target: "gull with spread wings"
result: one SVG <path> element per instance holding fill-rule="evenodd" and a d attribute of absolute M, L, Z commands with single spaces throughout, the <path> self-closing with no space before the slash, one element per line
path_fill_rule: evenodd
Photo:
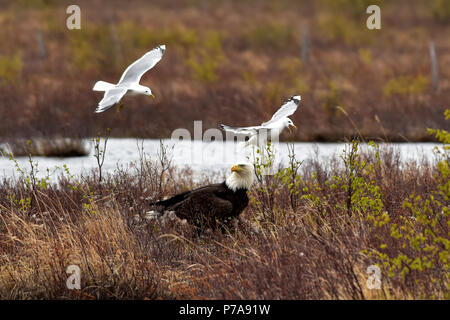
<path fill-rule="evenodd" d="M 140 85 L 139 82 L 143 74 L 155 66 L 161 59 L 165 51 L 165 45 L 161 45 L 148 52 L 129 66 L 122 75 L 118 83 L 114 84 L 103 81 L 97 81 L 93 88 L 94 91 L 104 91 L 104 97 L 99 103 L 95 112 L 98 113 L 102 112 L 112 107 L 121 101 L 122 98 L 126 95 L 135 95 L 139 94 L 151 96 L 155 98 L 150 88 Z"/>
<path fill-rule="evenodd" d="M 301 100 L 301 95 L 297 95 L 291 97 L 288 101 L 284 103 L 269 121 L 265 122 L 258 126 L 244 127 L 232 127 L 222 124 L 219 127 L 223 130 L 236 136 L 243 139 L 249 136 L 249 140 L 245 144 L 245 146 L 252 145 L 261 146 L 265 145 L 269 137 L 278 137 L 284 128 L 288 128 L 291 126 L 296 127 L 290 118 L 289 118 L 297 109 Z"/>

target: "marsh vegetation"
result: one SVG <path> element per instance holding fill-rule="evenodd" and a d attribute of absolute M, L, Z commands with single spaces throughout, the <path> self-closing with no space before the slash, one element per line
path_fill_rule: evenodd
<path fill-rule="evenodd" d="M 67 167 L 57 184 L 35 177 L 33 165 L 14 180 L 5 178 L 0 185 L 0 298 L 44 298 L 111 299 L 135 298 L 200 299 L 449 299 L 449 205 L 450 190 L 448 145 L 450 141 L 446 130 L 434 130 L 434 134 L 445 144 L 436 151 L 435 161 L 423 160 L 401 163 L 399 154 L 388 147 L 370 143 L 370 151 L 360 152 L 358 141 L 349 142 L 342 154 L 325 163 L 313 158 L 299 163 L 291 152 L 289 166 L 277 168 L 275 175 L 265 176 L 261 174 L 270 163 L 270 156 L 255 162 L 256 182 L 250 192 L 250 204 L 240 217 L 220 230 L 198 233 L 194 226 L 179 222 L 176 218 L 153 219 L 147 203 L 191 188 L 221 180 L 219 176 L 206 176 L 203 180 L 194 182 L 191 171 L 176 169 L 163 145 L 159 157 L 151 158 L 145 154 L 127 170 L 120 169 L 99 179 L 98 170 L 82 177 L 73 177 Z M 67 290 L 66 285 L 66 267 L 74 264 L 82 268 L 81 290 Z M 367 267 L 377 265 L 382 272 L 380 291 L 367 288 Z"/>

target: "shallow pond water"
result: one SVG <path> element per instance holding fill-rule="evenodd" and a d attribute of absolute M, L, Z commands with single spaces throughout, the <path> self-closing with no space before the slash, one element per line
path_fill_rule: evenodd
<path fill-rule="evenodd" d="M 244 149 L 241 144 L 230 141 L 222 142 L 178 141 L 167 139 L 162 140 L 168 151 L 168 155 L 172 157 L 174 164 L 181 168 L 191 167 L 194 174 L 212 173 L 213 172 L 222 174 L 229 170 L 230 166 L 238 162 L 247 161 L 253 157 L 254 153 L 251 147 Z M 156 159 L 160 150 L 160 140 L 155 139 L 111 138 L 108 142 L 105 155 L 104 172 L 112 173 L 118 166 L 127 167 L 132 161 L 139 161 L 140 155 L 139 151 L 143 151 L 147 157 Z M 63 165 L 67 165 L 71 173 L 76 175 L 87 174 L 98 167 L 94 156 L 94 149 L 91 145 L 90 154 L 84 157 L 62 158 L 34 157 L 33 160 L 38 162 L 38 177 L 44 177 L 49 169 L 51 173 L 51 180 L 55 180 L 61 174 Z M 349 146 L 344 143 L 310 143 L 298 142 L 293 144 L 296 158 L 300 160 L 317 157 L 321 161 L 325 161 L 334 155 L 342 154 L 343 150 Z M 424 158 L 430 160 L 434 157 L 433 148 L 439 144 L 431 143 L 388 143 L 383 147 L 392 147 L 400 152 L 401 161 L 418 161 Z M 14 162 L 5 157 L 0 157 L 0 177 L 18 177 Z M 276 163 L 286 164 L 288 160 L 288 143 L 279 143 L 274 146 Z M 28 170 L 30 166 L 27 157 L 17 157 L 17 162 L 20 167 Z M 369 147 L 363 144 L 361 149 Z M 89 139 L 85 141 L 90 145 Z"/>

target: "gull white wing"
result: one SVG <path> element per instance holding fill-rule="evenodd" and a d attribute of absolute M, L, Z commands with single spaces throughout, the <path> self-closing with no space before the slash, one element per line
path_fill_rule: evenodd
<path fill-rule="evenodd" d="M 93 91 L 107 91 L 115 87 L 115 85 L 104 81 L 97 81 L 94 86 L 93 89 Z"/>
<path fill-rule="evenodd" d="M 128 88 L 124 88 L 116 87 L 114 88 L 109 90 L 105 92 L 103 99 L 100 101 L 98 106 L 95 112 L 100 113 L 112 107 L 121 100 L 121 99 L 126 93 Z"/>
<path fill-rule="evenodd" d="M 298 96 L 293 96 L 279 108 L 279 110 L 274 114 L 270 120 L 261 124 L 261 126 L 267 127 L 272 125 L 276 123 L 280 119 L 288 117 L 294 113 L 297 109 L 301 99 L 301 96 L 297 95 Z"/>
<path fill-rule="evenodd" d="M 130 65 L 124 72 L 119 80 L 118 85 L 128 84 L 135 83 L 139 83 L 140 80 L 143 74 L 152 68 L 161 60 L 163 55 L 165 51 L 165 45 L 160 45 L 145 54 L 139 59 Z"/>
<path fill-rule="evenodd" d="M 252 136 L 256 134 L 257 134 L 257 129 L 259 128 L 258 126 L 250 127 L 233 127 L 222 124 L 221 123 L 218 127 L 224 131 L 229 132 L 239 137 L 243 137 Z"/>

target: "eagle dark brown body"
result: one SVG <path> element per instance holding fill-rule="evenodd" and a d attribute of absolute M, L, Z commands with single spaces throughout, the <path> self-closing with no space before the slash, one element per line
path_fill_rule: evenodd
<path fill-rule="evenodd" d="M 237 217 L 247 207 L 249 200 L 246 189 L 239 189 L 233 192 L 224 182 L 219 184 L 214 184 L 178 194 L 168 199 L 154 203 L 155 206 L 162 206 L 164 211 L 174 211 L 177 216 L 182 219 L 186 219 L 191 224 L 201 227 L 205 226 L 216 227 L 217 223 L 223 223 L 229 218 Z"/>
<path fill-rule="evenodd" d="M 225 222 L 230 218 L 237 217 L 247 206 L 249 202 L 247 191 L 251 186 L 253 182 L 253 166 L 250 164 L 238 164 L 231 168 L 232 174 L 222 183 L 209 185 L 192 190 L 183 192 L 168 199 L 152 203 L 155 206 L 161 206 L 164 211 L 174 211 L 177 216 L 181 219 L 185 219 L 190 223 L 203 229 L 209 227 L 216 228 L 217 224 L 221 224 Z"/>

